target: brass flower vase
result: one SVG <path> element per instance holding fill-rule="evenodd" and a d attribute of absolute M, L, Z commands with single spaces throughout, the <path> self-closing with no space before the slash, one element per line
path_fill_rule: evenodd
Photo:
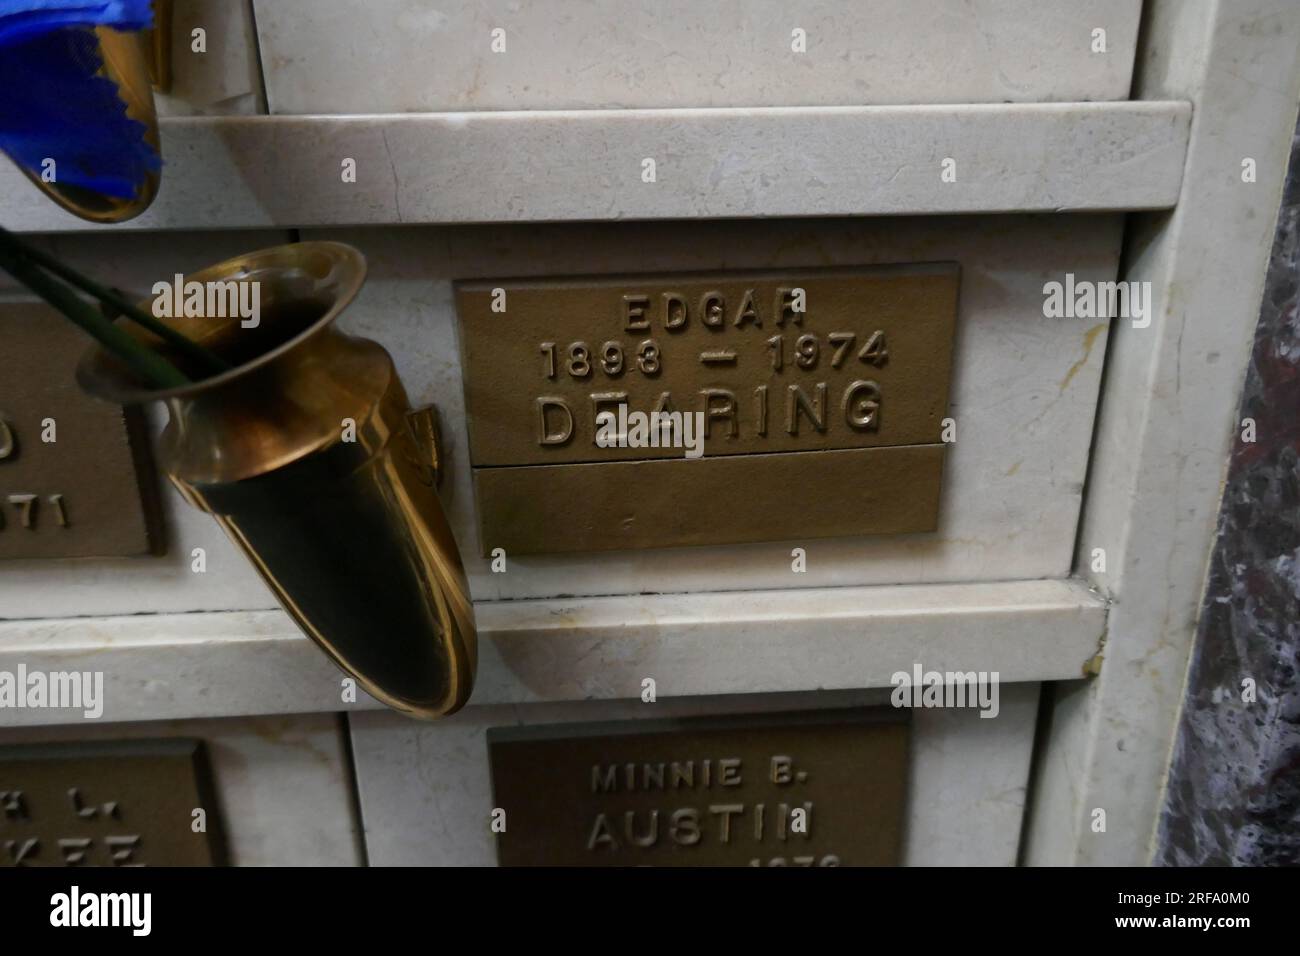
<path fill-rule="evenodd" d="M 117 358 L 98 347 L 87 353 L 78 369 L 78 382 L 93 395 L 123 404 L 166 401 L 170 417 L 159 447 L 159 463 L 185 498 L 214 517 L 247 556 L 304 632 L 376 699 L 413 716 L 437 717 L 457 711 L 470 696 L 476 665 L 476 634 L 471 600 L 456 545 L 437 495 L 437 422 L 433 408 L 412 410 L 392 360 L 380 344 L 341 333 L 333 322 L 356 295 L 364 280 L 365 259 L 350 245 L 305 241 L 236 257 L 185 277 L 185 283 L 257 283 L 261 310 L 255 325 L 243 316 L 162 318 L 163 322 L 214 352 L 233 368 L 204 380 L 155 334 L 128 325 L 133 335 L 195 378 L 194 384 L 174 389 L 145 389 Z"/>

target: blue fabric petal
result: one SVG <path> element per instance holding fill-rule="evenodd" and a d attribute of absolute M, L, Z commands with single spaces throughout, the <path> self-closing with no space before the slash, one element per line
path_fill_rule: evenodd
<path fill-rule="evenodd" d="M 115 0 L 93 3 L 82 0 L 0 0 L 0 148 L 25 168 L 40 176 L 45 160 L 54 159 L 57 181 L 129 200 L 141 189 L 148 174 L 161 168 L 161 159 L 143 137 L 144 125 L 129 118 L 115 84 L 99 74 L 102 64 L 92 26 L 107 25 L 135 31 L 152 23 L 148 0 Z"/>
<path fill-rule="evenodd" d="M 84 0 L 0 0 L 0 52 L 8 43 L 64 27 L 106 25 L 122 30 L 146 29 L 153 22 L 150 0 L 101 0 L 95 3 Z"/>

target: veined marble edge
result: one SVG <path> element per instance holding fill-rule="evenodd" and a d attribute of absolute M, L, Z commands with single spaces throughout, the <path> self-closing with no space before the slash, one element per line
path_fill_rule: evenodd
<path fill-rule="evenodd" d="M 721 118 L 826 115 L 873 115 L 905 118 L 915 114 L 987 114 L 999 115 L 1014 112 L 1070 115 L 1081 111 L 1108 114 L 1127 112 L 1190 117 L 1191 103 L 1185 100 L 1128 100 L 1106 101 L 1051 101 L 1053 102 L 922 104 L 636 108 L 442 111 L 438 112 L 261 114 L 230 116 L 177 115 L 160 118 L 161 127 L 189 125 L 203 126 L 224 123 L 288 125 L 293 122 L 330 122 L 368 124 L 441 121 L 458 126 L 480 121 L 546 119 L 570 119 L 597 122 L 608 119 L 664 118 L 699 119 Z"/>
<path fill-rule="evenodd" d="M 1174 100 L 1064 103 L 715 108 L 639 110 L 498 111 L 468 113 L 180 117 L 162 120 L 164 161 L 177 170 L 151 209 L 132 222 L 98 228 L 54 207 L 24 181 L 17 169 L 0 169 L 0 194 L 10 195 L 3 213 L 10 229 L 29 232 L 156 230 L 512 223 L 750 217 L 763 218 L 1134 210 L 1172 208 L 1179 193 L 1190 126 L 1190 103 Z M 1003 173 L 937 188 L 910 175 L 888 189 L 854 177 L 830 157 L 847 156 L 854 134 L 837 122 L 818 133 L 813 158 L 824 188 L 815 189 L 799 178 L 809 162 L 789 139 L 757 160 L 746 146 L 743 175 L 772 177 L 772 184 L 757 191 L 720 188 L 712 180 L 714 167 L 687 159 L 670 190 L 642 193 L 642 183 L 595 169 L 582 173 L 583 189 L 575 189 L 571 174 L 537 178 L 525 202 L 497 187 L 533 174 L 535 166 L 516 160 L 497 171 L 502 183 L 465 193 L 465 176 L 472 176 L 476 151 L 500 156 L 500 124 L 511 123 L 538 142 L 520 153 L 532 157 L 555 136 L 557 120 L 588 138 L 619 137 L 633 151 L 644 148 L 637 139 L 680 123 L 688 150 L 698 152 L 712 122 L 719 124 L 715 137 L 731 137 L 740 121 L 749 140 L 766 128 L 819 118 L 877 121 L 894 131 L 893 154 L 876 162 L 920 170 L 935 162 L 936 136 L 954 154 L 978 165 L 982 153 Z M 1035 166 L 1032 187 L 1026 186 L 1007 138 L 1024 139 L 1024 123 L 1041 124 L 1044 135 L 1058 140 L 1064 162 L 1045 172 Z M 348 155 L 338 137 L 351 128 L 358 136 L 349 147 L 368 172 L 352 190 L 320 192 L 328 173 L 310 158 L 325 149 Z M 413 140 L 422 125 L 445 156 L 449 138 L 464 135 L 459 162 L 434 173 L 410 166 Z M 276 188 L 257 149 L 259 137 L 307 162 L 287 191 Z M 1133 145 L 1133 156 L 1112 163 L 1104 137 L 1108 119 L 1116 121 L 1122 140 Z M 404 132 L 396 165 L 388 131 Z M 1002 137 L 990 133 L 990 122 L 1005 125 Z M 1080 151 L 1094 160 L 1079 165 Z M 226 155 L 236 148 L 242 160 Z"/>
<path fill-rule="evenodd" d="M 481 642 L 479 687 L 471 706 L 635 697 L 629 675 L 650 667 L 678 697 L 888 686 L 889 673 L 912 662 L 918 646 L 928 667 L 1000 670 L 1008 684 L 1077 677 L 1105 628 L 1106 603 L 1076 579 L 1056 579 L 987 584 L 912 585 L 763 592 L 764 597 L 803 599 L 806 608 L 826 605 L 827 591 L 860 608 L 859 618 L 810 610 L 779 616 L 713 613 L 679 620 L 642 613 L 641 619 L 582 619 L 581 608 L 597 605 L 613 611 L 630 602 L 704 606 L 751 592 L 480 603 Z M 381 706 L 362 692 L 355 703 L 342 703 L 340 673 L 279 610 L 203 612 L 0 622 L 0 670 L 104 670 L 107 706 L 101 722 L 370 710 Z M 0 711 L 0 727 L 80 722 L 80 713 L 61 710 Z M 568 657 L 604 654 L 610 665 L 590 674 L 573 672 Z M 876 643 L 851 644 L 854 630 L 874 620 L 888 626 Z M 804 641 L 817 641 L 818 656 L 791 657 Z M 885 592 L 912 600 L 881 607 Z M 952 638 L 973 627 L 970 643 Z M 700 663 L 717 656 L 713 671 Z M 1026 634 L 1041 637 L 1026 648 Z M 566 623 L 553 623 L 560 609 Z"/>
<path fill-rule="evenodd" d="M 523 633 L 626 630 L 648 627 L 711 627 L 739 624 L 814 623 L 890 617 L 954 616 L 1105 611 L 1106 601 L 1081 581 L 1072 578 L 993 582 L 881 585 L 775 590 L 690 592 L 660 594 L 474 601 L 480 637 L 492 639 Z M 158 644 L 251 643 L 302 636 L 280 609 L 242 609 L 57 618 L 0 619 L 0 659 L 20 648 L 33 651 L 114 646 L 123 648 Z M 49 636 L 97 628 L 110 629 L 118 635 L 129 635 L 129 644 L 111 635 L 105 640 L 52 644 Z M 712 606 L 747 601 L 738 611 L 726 611 Z M 243 633 L 231 636 L 225 624 L 237 625 Z M 564 611 L 567 621 L 557 621 L 556 611 Z M 792 609 L 775 606 L 783 601 L 795 605 Z M 25 635 L 32 643 L 16 643 Z"/>

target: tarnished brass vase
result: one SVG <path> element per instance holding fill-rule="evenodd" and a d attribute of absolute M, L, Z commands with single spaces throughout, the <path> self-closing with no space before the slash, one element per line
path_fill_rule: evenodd
<path fill-rule="evenodd" d="M 360 252 L 339 242 L 303 242 L 242 255 L 185 277 L 185 282 L 257 282 L 261 313 L 255 328 L 247 318 L 181 317 L 162 320 L 230 362 L 233 369 L 203 380 L 155 335 L 130 325 L 131 333 L 196 379 L 195 384 L 167 390 L 147 390 L 114 356 L 97 347 L 85 355 L 77 372 L 82 388 L 122 405 L 165 400 L 170 416 L 158 449 L 161 466 L 188 501 L 212 514 L 254 565 L 301 628 L 370 694 L 399 711 L 432 718 L 460 709 L 471 693 L 476 664 L 476 635 L 472 607 L 459 555 L 437 494 L 437 423 L 433 409 L 412 410 L 391 358 L 380 344 L 341 333 L 333 322 L 360 290 L 366 267 Z"/>

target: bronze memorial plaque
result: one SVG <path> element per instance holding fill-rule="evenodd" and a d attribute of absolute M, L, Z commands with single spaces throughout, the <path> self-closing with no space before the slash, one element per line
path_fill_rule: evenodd
<path fill-rule="evenodd" d="M 495 808 L 504 811 L 505 829 L 496 834 L 498 861 L 503 865 L 716 865 L 789 866 L 884 865 L 899 863 L 904 813 L 909 724 L 906 713 L 889 708 L 680 720 L 626 721 L 611 724 L 494 728 L 487 732 Z"/>
<path fill-rule="evenodd" d="M 86 866 L 219 865 L 225 861 L 220 821 L 201 741 L 170 739 L 92 743 L 11 745 L 0 747 L 0 866 Z"/>
<path fill-rule="evenodd" d="M 97 401 L 80 391 L 73 376 L 77 361 L 91 340 L 46 305 L 0 302 L 0 559 L 129 556 L 162 552 L 157 486 L 150 459 L 142 413 Z"/>
<path fill-rule="evenodd" d="M 605 550 L 935 530 L 937 523 L 959 278 L 956 263 L 769 272 L 472 281 L 455 284 L 471 458 L 483 554 Z"/>

